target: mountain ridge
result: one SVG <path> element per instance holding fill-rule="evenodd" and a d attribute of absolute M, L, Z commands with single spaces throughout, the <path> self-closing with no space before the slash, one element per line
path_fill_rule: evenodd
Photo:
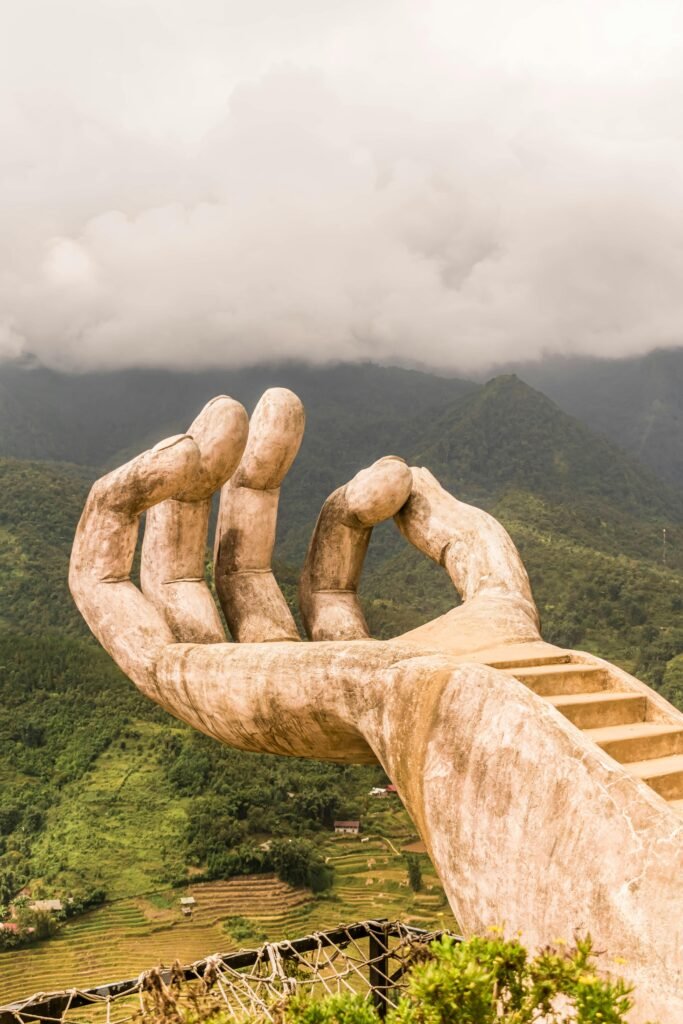
<path fill-rule="evenodd" d="M 683 487 L 683 347 L 657 349 L 643 356 L 611 359 L 572 356 L 544 358 L 535 362 L 511 362 L 496 369 L 496 373 L 515 372 L 555 401 L 563 410 L 584 422 L 591 430 L 609 438 L 635 457 L 668 483 Z"/>
<path fill-rule="evenodd" d="M 228 393 L 251 410 L 264 390 L 274 386 L 288 387 L 302 397 L 308 416 L 324 420 L 331 412 L 337 428 L 362 441 L 361 427 L 370 430 L 380 419 L 386 432 L 400 432 L 406 419 L 435 403 L 446 402 L 478 385 L 456 378 L 442 378 L 417 371 L 371 364 L 338 364 L 320 368 L 289 362 L 238 369 L 191 373 L 156 370 L 129 370 L 77 376 L 46 369 L 9 364 L 0 365 L 0 455 L 32 459 L 50 459 L 100 467 L 112 465 L 159 438 L 189 424 L 203 404 L 219 393 Z M 381 410 L 379 417 L 372 415 L 376 403 Z"/>
<path fill-rule="evenodd" d="M 553 400 L 562 410 L 583 422 L 591 431 L 611 440 L 670 485 L 683 489 L 683 348 L 658 349 L 644 356 L 624 358 L 546 357 L 534 362 L 511 361 L 473 379 L 415 369 L 379 365 L 370 362 L 328 364 L 316 367 L 294 361 L 198 373 L 155 369 L 124 370 L 76 375 L 17 362 L 0 364 L 0 454 L 24 458 L 51 458 L 102 467 L 114 465 L 133 453 L 140 440 L 157 440 L 178 417 L 186 419 L 210 397 L 225 390 L 251 408 L 265 387 L 280 384 L 300 393 L 312 414 L 326 402 L 335 406 L 334 421 L 342 427 L 344 411 L 347 419 L 360 414 L 368 430 L 380 422 L 369 414 L 369 405 L 375 401 L 386 415 L 388 403 L 393 403 L 392 430 L 400 440 L 404 437 L 404 420 L 430 407 L 437 413 L 457 397 L 478 388 L 484 379 L 512 372 Z"/>
<path fill-rule="evenodd" d="M 431 438 L 420 456 L 441 469 L 452 484 L 458 486 L 458 475 L 487 493 L 505 486 L 529 486 L 536 492 L 570 495 L 581 493 L 592 499 L 606 496 L 641 515 L 645 509 L 678 518 L 683 514 L 683 492 L 662 482 L 653 472 L 609 439 L 596 434 L 543 393 L 514 374 L 495 376 L 477 390 L 463 396 L 440 415 L 427 432 Z M 456 436 L 455 445 L 449 439 L 454 431 Z"/>

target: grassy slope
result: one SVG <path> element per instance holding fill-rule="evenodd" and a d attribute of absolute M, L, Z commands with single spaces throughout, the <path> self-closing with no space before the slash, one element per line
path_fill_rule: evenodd
<path fill-rule="evenodd" d="M 183 831 L 186 821 L 186 801 L 175 794 L 164 771 L 154 757 L 155 746 L 169 729 L 169 724 L 139 720 L 130 723 L 123 733 L 98 759 L 85 776 L 66 785 L 59 794 L 59 800 L 48 810 L 45 829 L 33 849 L 34 875 L 46 884 L 76 890 L 84 880 L 98 888 L 104 888 L 112 899 L 153 890 L 165 879 L 171 881 L 183 875 Z"/>
<path fill-rule="evenodd" d="M 0 624 L 18 629 L 24 634 L 41 635 L 48 627 L 73 635 L 86 635 L 68 591 L 65 570 L 76 524 L 90 485 L 95 476 L 94 471 L 63 463 L 29 462 L 0 457 Z"/>

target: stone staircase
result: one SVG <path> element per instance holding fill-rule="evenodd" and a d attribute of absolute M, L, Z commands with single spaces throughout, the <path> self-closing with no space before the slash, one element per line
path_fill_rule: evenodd
<path fill-rule="evenodd" d="M 573 652 L 565 652 L 547 645 L 550 651 L 513 655 L 488 659 L 486 663 L 513 676 L 551 704 L 632 775 L 652 788 L 678 813 L 683 817 L 683 716 L 646 686 L 607 663 Z"/>

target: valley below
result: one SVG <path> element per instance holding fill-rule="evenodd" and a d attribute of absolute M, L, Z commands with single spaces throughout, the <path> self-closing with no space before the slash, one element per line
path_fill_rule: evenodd
<path fill-rule="evenodd" d="M 316 895 L 303 888 L 284 883 L 273 875 L 249 875 L 221 881 L 198 883 L 112 901 L 65 924 L 55 937 L 14 951 L 0 953 L 0 1006 L 40 991 L 48 992 L 136 978 L 142 971 L 156 965 L 189 964 L 210 954 L 230 952 L 363 920 L 386 918 L 429 930 L 457 928 L 441 886 L 426 855 L 422 855 L 422 885 L 419 892 L 411 891 L 401 850 L 411 827 L 404 811 L 380 815 L 394 834 L 393 842 L 373 834 L 366 837 L 328 837 L 320 840 L 319 849 L 333 870 L 334 882 L 328 892 Z M 180 898 L 192 897 L 195 901 L 191 917 L 182 914 Z"/>

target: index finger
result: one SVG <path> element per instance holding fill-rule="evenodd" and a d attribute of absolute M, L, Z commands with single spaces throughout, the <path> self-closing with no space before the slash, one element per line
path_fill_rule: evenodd
<path fill-rule="evenodd" d="M 131 581 L 130 576 L 136 545 L 140 515 L 153 505 L 173 496 L 187 486 L 199 470 L 200 454 L 195 442 L 185 434 L 168 439 L 97 481 L 91 489 L 76 531 L 69 568 L 69 585 L 76 604 L 94 635 L 122 669 L 148 695 L 157 698 L 155 666 L 162 650 L 175 639 L 164 618 Z"/>

